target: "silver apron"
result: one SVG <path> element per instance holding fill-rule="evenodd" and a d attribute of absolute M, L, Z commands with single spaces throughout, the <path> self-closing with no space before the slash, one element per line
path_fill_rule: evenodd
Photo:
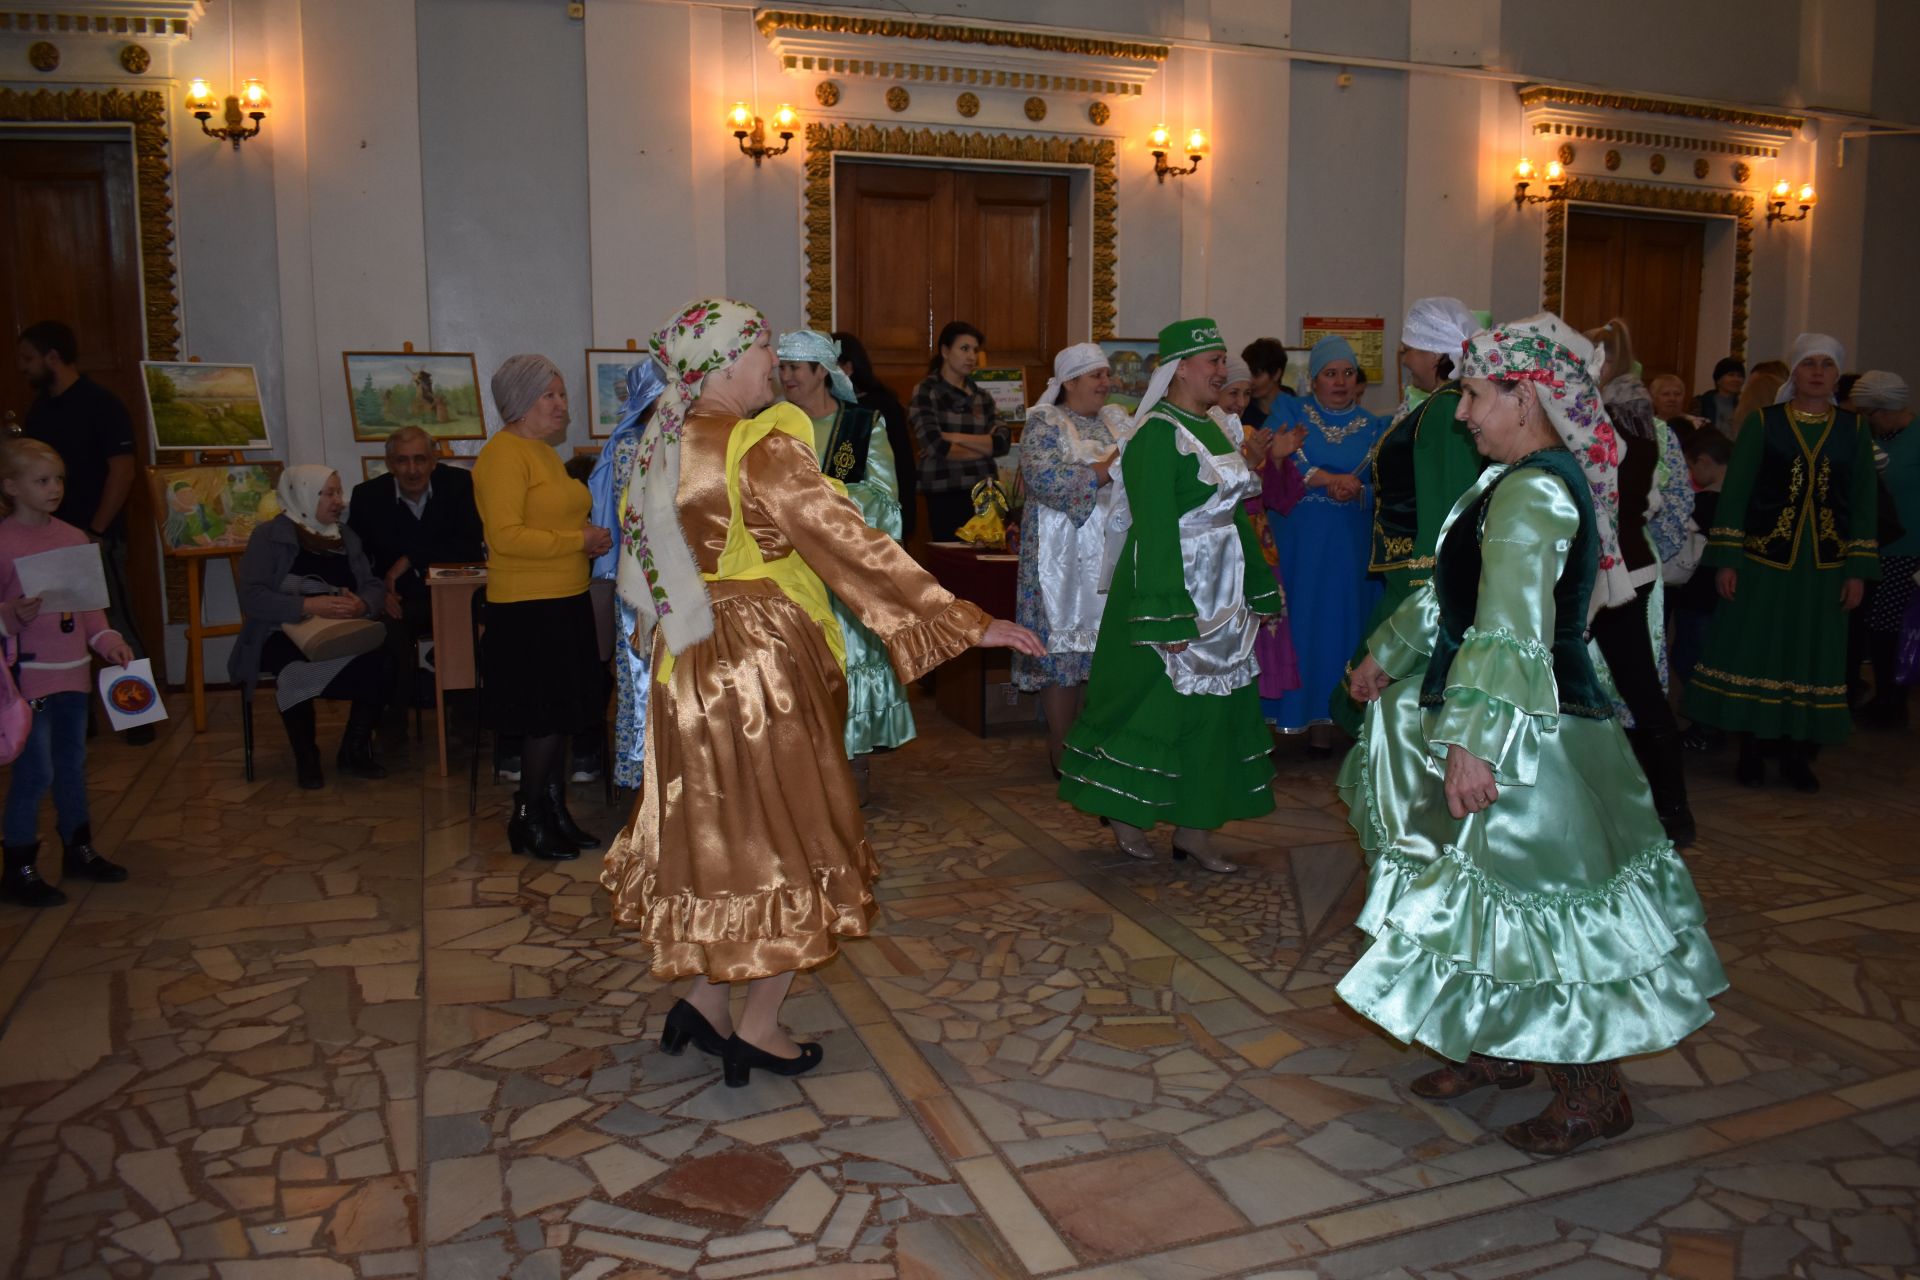
<path fill-rule="evenodd" d="M 1211 455 L 1197 437 L 1182 425 L 1175 434 L 1178 451 L 1198 458 L 1199 478 L 1215 487 L 1206 502 L 1182 515 L 1179 523 L 1185 585 L 1195 607 L 1198 636 L 1177 653 L 1158 645 L 1169 679 L 1178 693 L 1224 695 L 1256 681 L 1258 666 L 1254 651 L 1261 621 L 1245 604 L 1245 555 L 1235 516 L 1243 501 L 1260 493 L 1261 485 L 1235 447 L 1223 454 Z M 1237 419 L 1228 418 L 1221 424 L 1230 442 L 1236 445 L 1241 434 Z"/>
<path fill-rule="evenodd" d="M 1077 527 L 1066 513 L 1051 507 L 1037 506 L 1035 560 L 1041 603 L 1048 624 L 1047 643 L 1050 653 L 1089 653 L 1094 650 L 1105 603 L 1100 578 L 1114 491 L 1110 485 L 1098 489 L 1091 514 Z M 1115 443 L 1082 437 L 1064 411 L 1060 417 L 1069 460 L 1078 465 L 1089 465 L 1112 455 Z"/>

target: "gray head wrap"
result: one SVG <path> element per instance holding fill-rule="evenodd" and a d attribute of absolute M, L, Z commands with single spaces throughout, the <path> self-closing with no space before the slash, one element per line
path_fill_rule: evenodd
<path fill-rule="evenodd" d="M 1900 410 L 1908 407 L 1910 396 L 1908 384 L 1898 375 L 1889 371 L 1874 370 L 1862 373 L 1853 385 L 1850 401 L 1860 410 Z"/>
<path fill-rule="evenodd" d="M 834 398 L 850 404 L 858 399 L 849 378 L 840 368 L 841 344 L 826 334 L 816 330 L 805 329 L 780 335 L 776 344 L 776 356 L 780 361 L 794 363 L 817 363 L 828 373 L 829 389 Z"/>
<path fill-rule="evenodd" d="M 491 376 L 491 389 L 496 408 L 504 423 L 511 424 L 524 418 L 545 391 L 552 378 L 563 376 L 559 368 L 549 359 L 539 354 L 517 354 L 507 359 Z"/>

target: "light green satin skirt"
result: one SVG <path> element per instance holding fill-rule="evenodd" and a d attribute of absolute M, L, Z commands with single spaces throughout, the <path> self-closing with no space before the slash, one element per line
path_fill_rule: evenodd
<path fill-rule="evenodd" d="M 842 628 L 846 649 L 846 679 L 848 702 L 844 739 L 848 758 L 870 753 L 877 748 L 897 748 L 916 737 L 915 722 L 903 688 L 893 670 L 887 648 L 835 597 L 831 604 Z"/>
<path fill-rule="evenodd" d="M 1728 986 L 1704 927 L 1704 910 L 1689 874 L 1657 820 L 1646 781 L 1617 723 L 1565 715 L 1514 745 L 1533 757 L 1515 770 L 1533 785 L 1503 785 L 1493 806 L 1462 820 L 1449 815 L 1444 792 L 1444 757 L 1434 753 L 1417 677 L 1396 682 L 1367 710 L 1360 740 L 1344 764 L 1338 784 L 1371 865 L 1369 896 L 1357 924 L 1374 941 L 1336 988 L 1346 1002 L 1404 1043 L 1417 1041 L 1459 1062 L 1472 1054 L 1555 1064 L 1597 1062 L 1667 1049 L 1712 1017 L 1708 999 Z"/>

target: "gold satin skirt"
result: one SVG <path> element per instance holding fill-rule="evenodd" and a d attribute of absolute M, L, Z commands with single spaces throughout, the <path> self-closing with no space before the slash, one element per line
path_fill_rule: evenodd
<path fill-rule="evenodd" d="M 653 948 L 652 974 L 662 981 L 701 975 L 718 982 L 756 979 L 820 965 L 837 954 L 837 938 L 866 936 L 874 910 L 871 884 L 877 872 L 842 743 L 847 701 L 846 682 L 818 624 L 768 580 L 711 583 L 714 635 L 678 656 L 668 685 L 650 679 L 642 796 L 605 860 L 601 881 L 612 894 L 615 920 L 638 929 Z M 658 665 L 665 641 L 655 632 L 653 661 Z"/>

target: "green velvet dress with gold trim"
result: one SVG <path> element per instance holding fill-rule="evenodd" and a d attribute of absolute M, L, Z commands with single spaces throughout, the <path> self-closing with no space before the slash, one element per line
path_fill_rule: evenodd
<path fill-rule="evenodd" d="M 1370 866 L 1369 893 L 1357 924 L 1373 941 L 1336 989 L 1348 1004 L 1402 1041 L 1417 1041 L 1458 1062 L 1473 1054 L 1549 1063 L 1592 1063 L 1667 1049 L 1712 1017 L 1708 999 L 1727 987 L 1691 877 L 1662 829 L 1647 785 L 1590 657 L 1584 633 L 1599 557 L 1589 484 L 1572 454 L 1557 447 L 1486 471 L 1458 502 L 1440 539 L 1435 575 L 1371 635 L 1369 651 L 1394 681 L 1367 710 L 1360 739 L 1342 768 L 1338 784 Z M 1446 755 L 1455 744 L 1490 764 L 1500 795 L 1490 807 L 1457 820 L 1449 813 L 1444 786 Z"/>
<path fill-rule="evenodd" d="M 1738 574 L 1735 598 L 1717 603 L 1704 654 L 1687 689 L 1684 708 L 1689 717 L 1729 731 L 1750 732 L 1758 738 L 1829 744 L 1845 742 L 1851 727 L 1846 686 L 1848 616 L 1839 603 L 1846 579 L 1875 580 L 1880 576 L 1876 536 L 1877 498 L 1870 431 L 1861 417 L 1835 408 L 1812 418 L 1777 404 L 1748 419 L 1737 439 L 1700 572 L 1734 568 Z"/>
<path fill-rule="evenodd" d="M 1396 417 L 1373 449 L 1371 460 L 1375 503 L 1368 573 L 1380 575 L 1386 587 L 1362 630 L 1362 642 L 1349 663 L 1349 670 L 1366 655 L 1366 638 L 1431 576 L 1439 533 L 1456 500 L 1475 482 L 1485 464 L 1464 424 L 1456 420 L 1461 384 L 1451 380 Z M 1341 687 L 1333 692 L 1331 712 L 1335 722 L 1350 735 L 1358 735 L 1363 710 Z"/>

